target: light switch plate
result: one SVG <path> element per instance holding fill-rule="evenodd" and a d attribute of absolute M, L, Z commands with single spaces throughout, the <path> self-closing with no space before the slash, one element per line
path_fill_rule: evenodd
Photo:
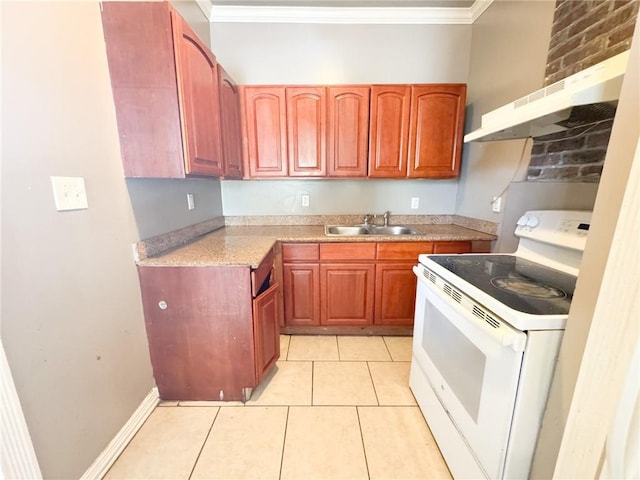
<path fill-rule="evenodd" d="M 301 197 L 301 205 L 304 207 L 308 207 L 310 203 L 310 198 L 309 194 L 302 194 Z"/>
<path fill-rule="evenodd" d="M 195 205 L 194 196 L 192 193 L 187 193 L 187 204 L 188 210 L 192 210 L 195 209 Z"/>
<path fill-rule="evenodd" d="M 52 176 L 51 179 L 55 203 L 56 207 L 58 211 L 63 211 L 85 209 L 89 208 L 86 194 L 84 177 L 64 177 Z"/>
<path fill-rule="evenodd" d="M 419 197 L 412 197 L 411 200 L 411 209 L 418 209 L 419 207 Z"/>

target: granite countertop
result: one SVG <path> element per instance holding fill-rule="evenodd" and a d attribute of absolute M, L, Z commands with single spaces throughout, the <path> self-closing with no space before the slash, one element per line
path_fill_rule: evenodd
<path fill-rule="evenodd" d="M 495 241 L 496 236 L 456 225 L 444 224 L 416 224 L 408 226 L 420 234 L 388 236 L 377 235 L 347 236 L 326 236 L 322 225 L 281 225 L 243 226 L 227 226 L 201 236 L 187 244 L 138 261 L 139 266 L 208 266 L 217 265 L 257 267 L 265 256 L 277 241 L 286 242 L 364 242 L 391 241 L 395 242 L 438 241 Z"/>

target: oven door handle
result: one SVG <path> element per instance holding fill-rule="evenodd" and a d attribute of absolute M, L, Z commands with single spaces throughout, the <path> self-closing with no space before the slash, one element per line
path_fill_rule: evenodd
<path fill-rule="evenodd" d="M 432 294 L 437 301 L 458 312 L 461 318 L 467 318 L 472 317 L 476 321 L 471 322 L 461 321 L 455 317 L 447 319 L 468 337 L 478 338 L 472 332 L 476 332 L 481 331 L 485 340 L 483 341 L 485 353 L 494 352 L 497 346 L 510 348 L 516 352 L 523 352 L 526 344 L 526 334 L 512 327 L 502 320 L 492 317 L 493 321 L 499 323 L 499 328 L 496 328 L 492 323 L 475 315 L 461 304 L 471 301 L 463 294 L 463 302 L 457 302 L 425 278 L 422 274 L 422 270 L 414 265 L 413 270 L 419 280 Z"/>

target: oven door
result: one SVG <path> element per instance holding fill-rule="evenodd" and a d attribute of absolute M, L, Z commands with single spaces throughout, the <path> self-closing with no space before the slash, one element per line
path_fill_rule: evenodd
<path fill-rule="evenodd" d="M 502 478 L 523 353 L 527 338 L 525 333 L 514 329 L 439 277 L 423 267 L 413 267 L 418 279 L 414 333 L 413 356 L 448 416 L 488 478 Z M 448 458 L 447 463 L 455 462 L 456 458 Z"/>

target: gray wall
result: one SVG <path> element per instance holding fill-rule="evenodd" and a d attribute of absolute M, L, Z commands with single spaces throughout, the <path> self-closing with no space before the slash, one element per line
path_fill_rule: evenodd
<path fill-rule="evenodd" d="M 473 25 L 468 84 L 466 133 L 480 126 L 481 115 L 542 87 L 555 2 L 551 1 L 495 1 Z M 463 157 L 456 209 L 456 214 L 498 222 L 502 220 L 502 214 L 491 212 L 491 201 L 494 196 L 504 195 L 504 191 L 512 180 L 523 180 L 530 156 L 531 140 L 512 140 L 508 141 L 464 144 Z M 508 201 L 506 195 L 503 199 L 504 206 Z"/>
<path fill-rule="evenodd" d="M 222 214 L 219 180 L 124 180 L 98 2 L 2 2 L 2 208 L 1 239 L 2 253 L 1 332 L 2 340 L 44 478 L 78 478 L 105 448 L 154 385 L 149 358 L 136 271 L 131 246 L 132 242 Z M 50 182 L 52 176 L 84 176 L 89 204 L 88 210 L 56 212 Z M 188 14 L 193 26 L 208 40 L 208 23 L 197 7 Z M 187 212 L 185 192 L 195 193 L 196 210 Z M 175 2 L 184 15 L 186 2 Z"/>
<path fill-rule="evenodd" d="M 211 23 L 211 46 L 219 61 L 239 84 L 317 84 L 466 82 L 469 57 L 471 27 L 467 25 L 363 25 Z M 281 180 L 277 181 L 221 181 L 225 215 L 366 213 L 372 210 L 390 210 L 394 213 L 452 213 L 455 207 L 457 181 L 339 180 Z M 311 194 L 311 208 L 303 209 L 296 200 L 298 193 L 305 190 Z M 421 209 L 410 211 L 410 199 L 413 195 L 421 198 Z"/>

